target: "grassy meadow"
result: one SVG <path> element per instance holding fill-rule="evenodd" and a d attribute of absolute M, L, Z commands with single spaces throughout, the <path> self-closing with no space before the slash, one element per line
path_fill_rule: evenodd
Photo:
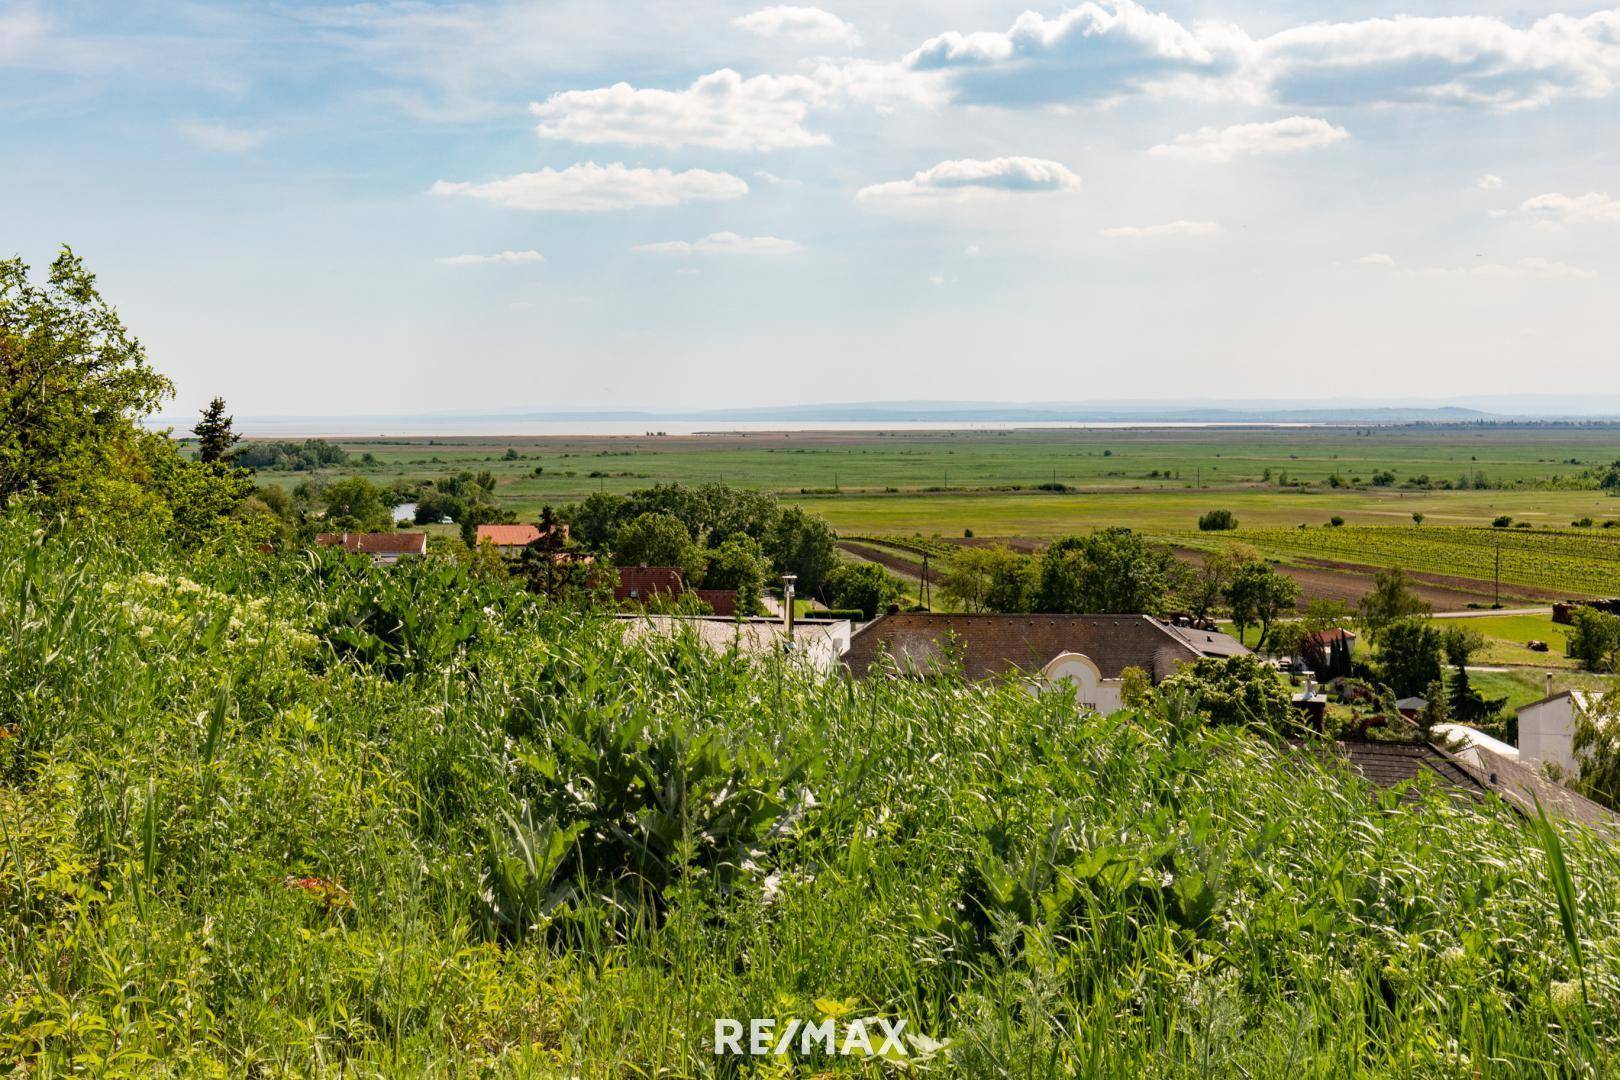
<path fill-rule="evenodd" d="M 1369 523 L 1406 521 L 1414 510 L 1430 513 L 1438 523 L 1479 524 L 1502 512 L 1543 524 L 1566 525 L 1578 516 L 1620 517 L 1620 504 L 1592 492 L 1546 490 L 1620 457 L 1620 428 L 1605 426 L 1413 426 L 1378 428 L 1172 428 L 733 433 L 681 436 L 354 438 L 338 440 L 353 456 L 372 455 L 376 464 L 360 468 L 356 460 L 315 475 L 327 478 L 358 472 L 378 483 L 463 469 L 492 471 L 502 500 L 526 516 L 544 504 L 574 501 L 593 491 L 627 491 L 657 483 L 723 483 L 795 496 L 816 491 L 815 509 L 848 531 L 954 533 L 970 527 L 986 535 L 1049 536 L 1070 528 L 1122 523 L 1155 529 L 1191 528 L 1204 508 L 1229 503 L 1250 526 L 1288 527 L 1342 513 L 1348 520 Z M 1402 489 L 1401 483 L 1420 477 L 1453 482 L 1478 472 L 1495 484 L 1540 484 L 1538 491 L 1496 490 L 1449 492 Z M 1034 492 L 1040 484 L 1059 484 L 1116 499 L 1073 498 Z M 1334 477 L 1367 490 L 1311 491 Z M 1393 472 L 1395 487 L 1370 487 L 1374 473 Z M 291 485 L 303 474 L 265 474 L 265 478 Z"/>
<path fill-rule="evenodd" d="M 343 558 L 113 546 L 104 536 L 51 533 L 18 515 L 0 527 L 0 1060 L 28 1075 L 714 1076 L 883 1073 L 865 1056 L 746 1062 L 712 1053 L 715 1017 L 905 1021 L 917 1069 L 960 1076 L 1607 1076 L 1620 1066 L 1620 853 L 1573 826 L 1555 847 L 1500 804 L 1467 805 L 1433 792 L 1408 807 L 1313 757 L 1244 730 L 1210 728 L 1182 701 L 1101 718 L 1009 686 L 826 679 L 782 662 L 710 656 L 688 640 L 623 642 L 611 620 L 538 607 L 509 586 L 432 559 L 383 571 Z"/>

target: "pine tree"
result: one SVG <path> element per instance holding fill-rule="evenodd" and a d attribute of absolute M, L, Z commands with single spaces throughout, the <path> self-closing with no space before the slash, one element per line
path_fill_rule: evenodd
<path fill-rule="evenodd" d="M 198 459 L 205 463 L 227 463 L 232 455 L 232 448 L 242 437 L 232 430 L 233 418 L 225 414 L 225 403 L 222 397 L 215 397 L 201 414 L 201 418 L 193 430 L 199 441 Z"/>

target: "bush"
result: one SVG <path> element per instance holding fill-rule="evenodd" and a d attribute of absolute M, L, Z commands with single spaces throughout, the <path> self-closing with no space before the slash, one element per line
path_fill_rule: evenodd
<path fill-rule="evenodd" d="M 1200 516 L 1198 520 L 1198 527 L 1200 531 L 1222 531 L 1233 530 L 1238 527 L 1238 522 L 1235 516 L 1231 511 L 1224 509 L 1214 509 Z"/>
<path fill-rule="evenodd" d="M 1183 667 L 1156 688 L 1156 695 L 1161 701 L 1182 693 L 1189 695 L 1196 701 L 1194 708 L 1212 724 L 1256 726 L 1274 731 L 1284 731 L 1293 727 L 1291 697 L 1274 669 L 1249 654 L 1223 658 L 1204 658 Z"/>
<path fill-rule="evenodd" d="M 871 619 L 883 611 L 903 594 L 900 582 L 881 566 L 873 563 L 854 563 L 841 565 L 829 575 L 827 589 L 830 605 L 835 608 L 861 610 L 865 619 Z"/>

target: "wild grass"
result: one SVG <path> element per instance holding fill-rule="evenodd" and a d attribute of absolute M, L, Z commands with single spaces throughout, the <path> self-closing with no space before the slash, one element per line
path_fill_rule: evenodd
<path fill-rule="evenodd" d="M 1612 1074 L 1620 1025 L 1620 859 L 1607 841 L 1574 827 L 1539 831 L 1501 806 L 1461 804 L 1437 792 L 1410 806 L 1247 731 L 1207 728 L 1185 702 L 1102 718 L 1012 687 L 827 679 L 786 662 L 710 656 L 690 639 L 624 643 L 610 620 L 536 607 L 499 587 L 430 565 L 377 570 L 340 559 L 136 550 L 14 518 L 0 525 L 0 1060 L 33 1074 L 736 1076 L 757 1066 L 711 1053 L 715 1017 L 886 1016 L 947 1045 L 918 1068 L 964 1076 L 1488 1076 Z M 760 1073 L 880 1071 L 870 1060 L 766 1061 Z"/>

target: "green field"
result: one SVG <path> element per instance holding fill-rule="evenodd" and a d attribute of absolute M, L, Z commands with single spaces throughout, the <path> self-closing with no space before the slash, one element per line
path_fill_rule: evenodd
<path fill-rule="evenodd" d="M 1167 428 L 958 431 L 739 433 L 681 436 L 466 437 L 343 439 L 349 462 L 316 472 L 262 472 L 261 481 L 287 486 L 359 474 L 379 484 L 487 469 L 496 477 L 496 497 L 521 519 L 533 520 L 543 505 L 569 503 L 596 491 L 623 492 L 659 483 L 717 483 L 769 490 L 824 517 L 843 535 L 959 539 L 966 535 L 1036 543 L 1066 534 L 1122 524 L 1186 546 L 1208 546 L 1213 536 L 1195 531 L 1199 515 L 1217 507 L 1235 513 L 1244 539 L 1286 563 L 1328 560 L 1365 566 L 1391 565 L 1471 581 L 1430 583 L 1459 590 L 1453 599 L 1434 597 L 1442 609 L 1480 601 L 1495 573 L 1495 543 L 1503 542 L 1503 598 L 1536 602 L 1545 590 L 1583 594 L 1620 593 L 1620 531 L 1596 528 L 1560 535 L 1578 519 L 1620 520 L 1620 500 L 1592 487 L 1591 469 L 1620 457 L 1620 425 L 1413 425 L 1382 428 Z M 1534 534 L 1481 530 L 1502 514 L 1534 526 Z M 1318 583 L 1327 595 L 1355 593 L 1360 584 Z M 1323 529 L 1336 516 L 1350 527 Z M 1413 514 L 1423 514 L 1422 531 L 1412 529 Z"/>
<path fill-rule="evenodd" d="M 1613 530 L 1530 530 L 1425 526 L 1363 527 L 1234 531 L 1219 536 L 1253 545 L 1265 553 L 1418 570 L 1491 582 L 1499 571 L 1502 582 L 1581 595 L 1620 594 L 1620 536 Z M 1178 533 L 1172 539 L 1187 545 L 1214 545 L 1214 534 Z"/>
<path fill-rule="evenodd" d="M 1286 499 L 1298 497 L 1293 483 L 1323 487 L 1336 475 L 1344 485 L 1368 487 L 1373 503 L 1392 513 L 1422 508 L 1428 493 L 1404 486 L 1424 476 L 1435 485 L 1481 474 L 1493 485 L 1568 485 L 1594 466 L 1620 458 L 1620 426 L 1411 426 L 1384 428 L 1201 428 L 1053 429 L 1002 431 L 727 433 L 687 436 L 542 436 L 339 439 L 355 457 L 371 453 L 377 464 L 357 469 L 355 460 L 322 476 L 360 473 L 378 481 L 464 469 L 489 469 L 499 478 L 502 496 L 526 512 L 546 502 L 567 502 L 596 490 L 623 491 L 661 482 L 719 482 L 792 494 L 819 491 L 859 494 L 1033 491 L 1041 483 L 1108 492 L 1180 493 L 1200 503 L 1234 487 Z M 1597 498 L 1545 498 L 1522 509 L 1560 518 L 1566 504 L 1596 515 L 1620 517 L 1620 505 Z M 1382 470 L 1394 474 L 1392 486 L 1372 489 L 1372 476 Z M 297 475 L 265 474 L 291 484 Z M 1255 524 L 1295 524 L 1280 517 Z M 1339 512 L 1331 500 L 1314 509 Z"/>

